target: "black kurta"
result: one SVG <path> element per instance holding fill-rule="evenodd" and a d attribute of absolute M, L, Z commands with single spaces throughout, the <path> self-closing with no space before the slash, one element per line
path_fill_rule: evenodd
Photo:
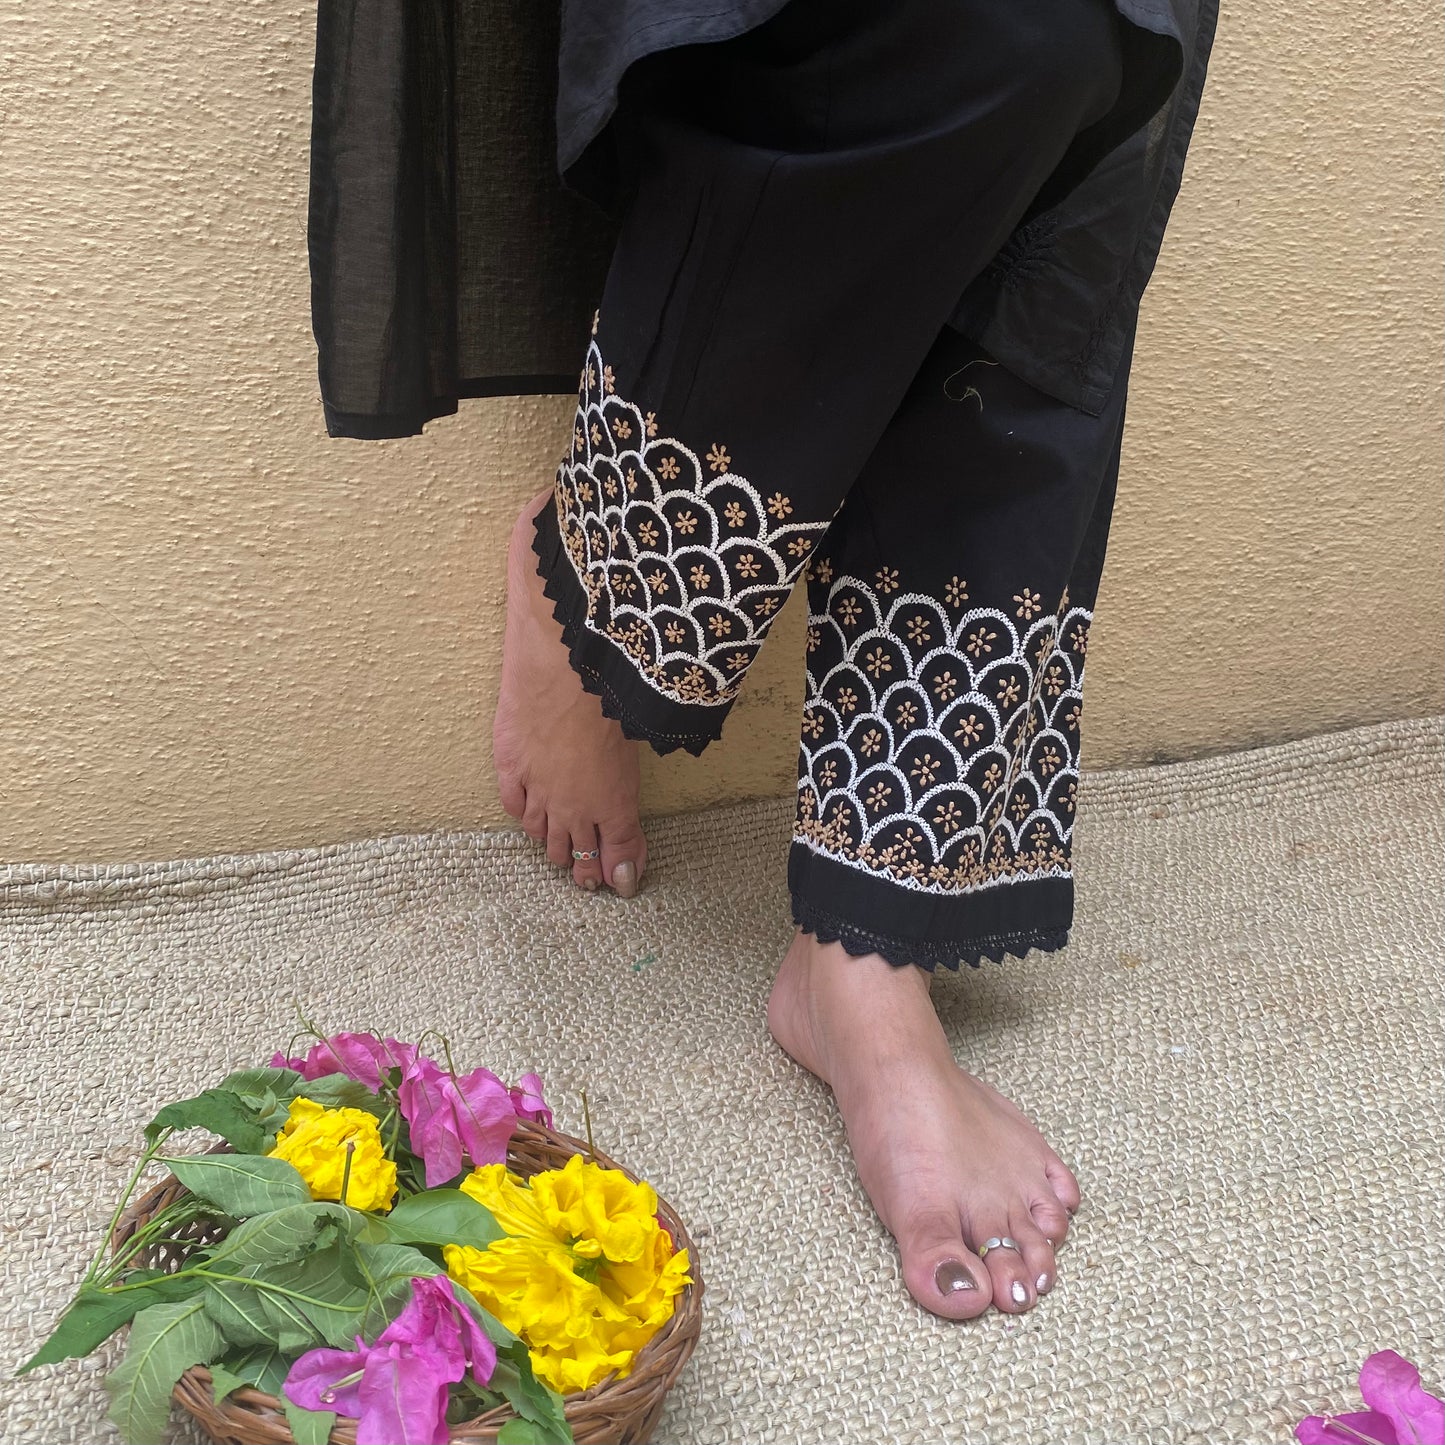
<path fill-rule="evenodd" d="M 784 0 L 733 0 L 692 15 L 675 0 L 563 0 L 562 7 L 536 0 L 320 0 L 315 71 L 309 236 L 321 393 L 330 435 L 369 438 L 409 436 L 468 396 L 573 392 L 624 202 L 611 165 L 608 126 L 627 67 L 660 49 L 732 38 L 782 10 Z M 1034 387 L 1095 415 L 1104 407 L 1180 181 L 1214 30 L 1218 0 L 1114 0 L 1125 28 L 1126 82 L 1121 103 L 1092 136 L 1094 167 L 1062 196 L 1043 196 L 990 267 L 963 295 L 951 323 Z M 1117 206 L 1121 175 L 1139 199 L 1131 215 Z"/>

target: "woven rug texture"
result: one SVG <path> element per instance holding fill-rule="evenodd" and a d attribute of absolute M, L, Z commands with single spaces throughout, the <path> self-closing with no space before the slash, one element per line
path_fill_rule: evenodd
<path fill-rule="evenodd" d="M 654 822 L 646 891 L 635 901 L 582 894 L 520 836 L 458 832 L 156 864 L 0 867 L 4 1029 L 0 1439 L 8 1445 L 114 1441 L 100 1380 L 120 1350 L 10 1378 L 56 1319 L 94 1247 L 153 1110 L 287 1044 L 297 1003 L 323 1027 L 447 1032 L 458 1060 L 512 1076 L 536 1066 L 567 1132 L 581 1133 L 585 1086 L 598 1145 L 656 1184 L 696 1234 L 706 1286 L 703 1335 L 662 1420 L 660 1445 L 856 1442 L 983 1445 L 1285 1442 L 1304 1413 L 1359 1408 L 1355 1378 L 1365 1355 L 1388 1346 L 1416 1362 L 1437 1392 L 1445 1382 L 1445 1232 L 1441 1081 L 1445 730 L 1435 719 L 1392 723 L 1200 762 L 1084 776 L 1075 840 L 1079 915 L 1067 950 L 943 976 L 934 994 L 959 1060 L 1020 1104 L 1080 1176 L 1085 1197 L 1053 1291 L 1031 1314 L 950 1325 L 923 1312 L 904 1292 L 892 1245 L 857 1182 L 829 1091 L 775 1048 L 763 1022 L 770 975 L 790 936 L 784 875 L 790 804 L 738 806 Z M 174 1441 L 202 1438 L 177 1416 Z"/>

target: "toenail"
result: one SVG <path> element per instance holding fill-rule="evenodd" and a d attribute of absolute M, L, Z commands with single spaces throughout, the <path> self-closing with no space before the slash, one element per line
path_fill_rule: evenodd
<path fill-rule="evenodd" d="M 940 1294 L 944 1295 L 977 1288 L 977 1284 L 963 1264 L 955 1260 L 947 1260 L 940 1264 L 935 1271 L 935 1282 Z"/>
<path fill-rule="evenodd" d="M 1011 1287 L 1011 1295 L 1014 1301 L 1021 1304 L 1026 1303 L 1028 1298 L 1028 1294 L 1027 1289 L 1023 1282 L 1015 1280 Z"/>
<path fill-rule="evenodd" d="M 615 890 L 623 896 L 630 896 L 635 890 L 637 877 L 635 864 L 630 861 L 625 861 L 618 864 L 612 872 L 612 884 Z"/>
<path fill-rule="evenodd" d="M 582 880 L 582 885 L 585 890 L 591 892 L 596 891 L 598 887 L 598 881 L 592 877 L 587 877 Z"/>
<path fill-rule="evenodd" d="M 1041 1293 L 1045 1293 L 1049 1288 L 1049 1279 L 1047 1274 L 1040 1274 L 1037 1279 L 1036 1284 L 1036 1289 Z"/>

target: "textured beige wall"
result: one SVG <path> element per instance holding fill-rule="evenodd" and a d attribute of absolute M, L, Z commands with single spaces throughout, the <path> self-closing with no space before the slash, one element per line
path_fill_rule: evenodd
<path fill-rule="evenodd" d="M 417 441 L 366 444 L 324 438 L 308 326 L 304 218 L 313 5 L 291 1 L 2 1 L 7 49 L 0 94 L 0 861 L 149 859 L 498 822 L 487 745 L 502 616 L 501 546 L 513 513 L 547 478 L 566 431 L 565 399 L 472 402 Z M 1091 656 L 1085 764 L 1100 767 L 1237 747 L 1441 708 L 1439 26 L 1430 0 L 1402 0 L 1382 31 L 1367 6 L 1301 3 L 1227 8 L 1187 180 L 1142 323 L 1121 496 Z M 648 768 L 646 804 L 658 812 L 790 786 L 799 666 L 797 614 L 777 631 L 723 744 L 700 762 L 678 757 Z"/>

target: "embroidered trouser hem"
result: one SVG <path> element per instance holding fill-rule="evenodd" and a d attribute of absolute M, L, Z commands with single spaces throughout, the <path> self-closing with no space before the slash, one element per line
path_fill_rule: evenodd
<path fill-rule="evenodd" d="M 763 26 L 740 41 L 650 58 L 656 85 L 619 117 L 619 150 L 638 178 L 583 366 L 572 442 L 535 529 L 539 566 L 578 677 L 631 738 L 696 754 L 717 736 L 769 628 L 801 575 L 808 591 L 807 678 L 790 883 L 797 925 L 848 950 L 933 969 L 1063 946 L 1072 916 L 1071 853 L 1084 656 L 1117 475 L 1127 359 L 1108 404 L 1094 417 L 1035 390 L 946 323 L 961 292 L 989 263 L 1081 134 L 1114 104 L 1121 78 L 1116 15 L 1094 0 L 1046 0 L 1041 9 L 964 0 L 876 9 L 835 44 Z M 909 58 L 913 85 L 883 84 L 866 31 L 876 23 Z"/>
<path fill-rule="evenodd" d="M 539 560 L 539 570 L 573 668 L 586 691 L 598 697 L 604 716 L 618 722 L 626 738 L 650 745 L 659 755 L 683 749 L 696 757 L 721 736 L 722 723 L 731 706 L 692 706 L 660 696 L 643 669 L 658 667 L 655 662 L 641 660 L 635 645 L 629 650 L 624 633 L 618 642 L 588 627 L 589 607 L 596 614 L 587 589 L 567 559 L 558 520 L 556 492 L 551 505 L 544 506 L 536 519 L 533 546 Z"/>

